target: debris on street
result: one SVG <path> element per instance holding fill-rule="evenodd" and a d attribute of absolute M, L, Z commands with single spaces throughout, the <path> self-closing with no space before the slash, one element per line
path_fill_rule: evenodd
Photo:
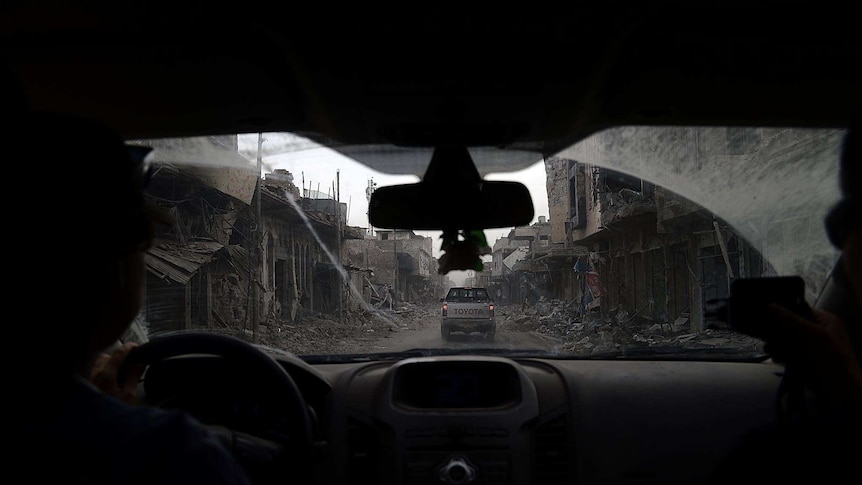
<path fill-rule="evenodd" d="M 692 332 L 688 318 L 681 317 L 672 322 L 661 322 L 638 315 L 632 315 L 621 309 L 603 314 L 596 311 L 580 317 L 577 304 L 543 298 L 530 306 L 511 305 L 497 308 L 498 331 L 502 334 L 530 333 L 544 335 L 563 343 L 556 347 L 560 352 L 581 355 L 649 348 L 698 349 L 735 349 L 755 352 L 762 351 L 762 344 L 759 340 L 725 329 L 707 329 L 700 332 Z M 334 315 L 304 315 L 298 323 L 272 318 L 258 326 L 256 333 L 250 328 L 196 329 L 230 334 L 248 341 L 300 355 L 347 354 L 368 353 L 379 347 L 381 341 L 401 332 L 409 332 L 439 325 L 439 308 L 436 304 L 399 302 L 394 310 L 384 307 L 346 311 L 341 321 Z"/>
<path fill-rule="evenodd" d="M 379 340 L 389 333 L 407 331 L 437 320 L 437 307 L 426 305 L 419 306 L 406 302 L 399 302 L 396 310 L 390 310 L 386 307 L 367 310 L 353 310 L 345 312 L 343 321 L 339 322 L 338 317 L 334 315 L 304 315 L 298 324 L 275 318 L 271 318 L 267 323 L 259 325 L 256 333 L 250 328 L 218 329 L 198 328 L 194 330 L 210 331 L 232 335 L 247 341 L 290 352 L 297 355 L 309 355 L 366 353 L 375 341 Z"/>
<path fill-rule="evenodd" d="M 637 347 L 666 347 L 700 349 L 728 347 L 741 350 L 762 351 L 762 346 L 759 340 L 725 329 L 709 329 L 696 333 L 691 332 L 688 318 L 681 317 L 672 322 L 661 322 L 638 315 L 631 315 L 621 308 L 602 315 L 599 311 L 587 313 L 582 319 L 579 314 L 578 304 L 541 298 L 535 305 L 524 308 L 513 306 L 498 309 L 497 319 L 501 331 L 535 332 L 563 340 L 563 351 L 581 355 Z"/>

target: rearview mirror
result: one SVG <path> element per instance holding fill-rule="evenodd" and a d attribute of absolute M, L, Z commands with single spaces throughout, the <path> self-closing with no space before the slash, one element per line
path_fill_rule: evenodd
<path fill-rule="evenodd" d="M 369 202 L 369 223 L 375 227 L 391 229 L 436 230 L 501 228 L 527 225 L 532 221 L 534 210 L 530 194 L 526 186 L 518 182 L 484 181 L 475 186 L 429 184 L 424 182 L 378 188 L 373 193 Z"/>
<path fill-rule="evenodd" d="M 373 192 L 369 201 L 369 222 L 371 226 L 388 229 L 437 230 L 471 230 L 512 227 L 528 225 L 534 216 L 534 209 L 531 196 L 526 186 L 520 182 L 500 181 L 486 181 L 481 178 L 466 147 L 437 147 L 423 179 L 420 183 L 381 187 Z"/>

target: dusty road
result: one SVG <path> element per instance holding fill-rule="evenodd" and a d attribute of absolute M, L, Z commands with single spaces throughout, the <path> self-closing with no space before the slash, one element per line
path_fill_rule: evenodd
<path fill-rule="evenodd" d="M 488 348 L 533 349 L 556 351 L 562 349 L 563 341 L 558 339 L 532 332 L 521 332 L 506 330 L 506 323 L 498 323 L 497 333 L 493 341 L 485 340 L 481 335 L 466 335 L 460 334 L 452 335 L 449 340 L 444 341 L 441 336 L 439 319 L 434 318 L 425 318 L 406 329 L 386 333 L 378 338 L 368 342 L 370 352 L 396 352 L 419 348 L 425 349 L 442 348 Z"/>
<path fill-rule="evenodd" d="M 498 318 L 496 335 L 493 340 L 488 340 L 479 334 L 467 335 L 459 333 L 452 334 L 448 340 L 443 340 L 440 330 L 439 310 L 436 304 L 419 305 L 403 304 L 397 311 L 383 311 L 373 314 L 359 312 L 340 323 L 330 318 L 307 317 L 299 324 L 269 325 L 262 335 L 261 343 L 300 355 L 320 355 L 398 352 L 416 349 L 465 349 L 488 348 L 549 351 L 560 352 L 564 344 L 563 340 L 516 325 L 510 318 L 510 312 L 502 312 Z"/>

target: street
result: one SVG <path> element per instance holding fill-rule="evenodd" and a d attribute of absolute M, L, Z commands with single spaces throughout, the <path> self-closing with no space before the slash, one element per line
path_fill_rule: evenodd
<path fill-rule="evenodd" d="M 379 338 L 369 342 L 371 352 L 396 352 L 419 348 L 425 349 L 442 348 L 490 348 L 533 349 L 553 351 L 558 351 L 562 349 L 563 341 L 552 337 L 533 332 L 513 331 L 507 330 L 504 322 L 498 325 L 496 336 L 493 341 L 488 341 L 478 335 L 453 334 L 449 340 L 444 341 L 441 336 L 440 329 L 440 323 L 438 318 L 430 318 L 422 321 L 416 322 L 408 329 L 395 332 L 389 332 Z"/>
<path fill-rule="evenodd" d="M 759 343 L 756 339 L 726 330 L 709 329 L 697 333 L 691 332 L 687 321 L 664 323 L 620 312 L 603 317 L 597 313 L 578 319 L 575 304 L 557 301 L 544 301 L 525 309 L 518 306 L 498 307 L 496 314 L 497 329 L 495 339 L 490 341 L 477 334 L 472 335 L 454 334 L 444 341 L 441 336 L 438 304 L 422 304 L 400 303 L 396 309 L 351 310 L 340 322 L 328 316 L 305 316 L 298 323 L 272 322 L 258 329 L 257 342 L 266 346 L 284 350 L 300 356 L 312 356 L 399 352 L 415 349 L 468 349 L 487 348 L 548 351 L 557 353 L 582 355 L 638 347 L 706 348 L 725 347 L 740 349 L 757 350 Z M 245 331 L 241 337 L 252 341 L 252 333 Z"/>
<path fill-rule="evenodd" d="M 261 344 L 282 349 L 299 355 L 350 354 L 385 352 L 399 352 L 413 349 L 464 348 L 535 349 L 545 351 L 563 351 L 564 340 L 532 330 L 535 325 L 518 325 L 512 319 L 513 314 L 504 310 L 498 314 L 496 334 L 494 340 L 488 340 L 477 334 L 467 335 L 454 332 L 446 342 L 441 336 L 438 304 L 418 304 L 402 303 L 396 310 L 378 309 L 374 311 L 354 311 L 347 314 L 343 322 L 338 322 L 329 317 L 306 316 L 298 324 L 276 323 L 261 327 L 259 338 Z M 515 315 L 522 316 L 519 311 Z"/>

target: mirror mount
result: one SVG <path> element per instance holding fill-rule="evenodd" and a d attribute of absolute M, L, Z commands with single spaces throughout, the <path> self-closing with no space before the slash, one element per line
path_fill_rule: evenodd
<path fill-rule="evenodd" d="M 462 146 L 445 146 L 435 148 L 428 166 L 422 179 L 422 183 L 433 184 L 445 184 L 457 180 L 459 184 L 470 185 L 474 184 L 480 185 L 483 181 L 466 147 Z"/>

